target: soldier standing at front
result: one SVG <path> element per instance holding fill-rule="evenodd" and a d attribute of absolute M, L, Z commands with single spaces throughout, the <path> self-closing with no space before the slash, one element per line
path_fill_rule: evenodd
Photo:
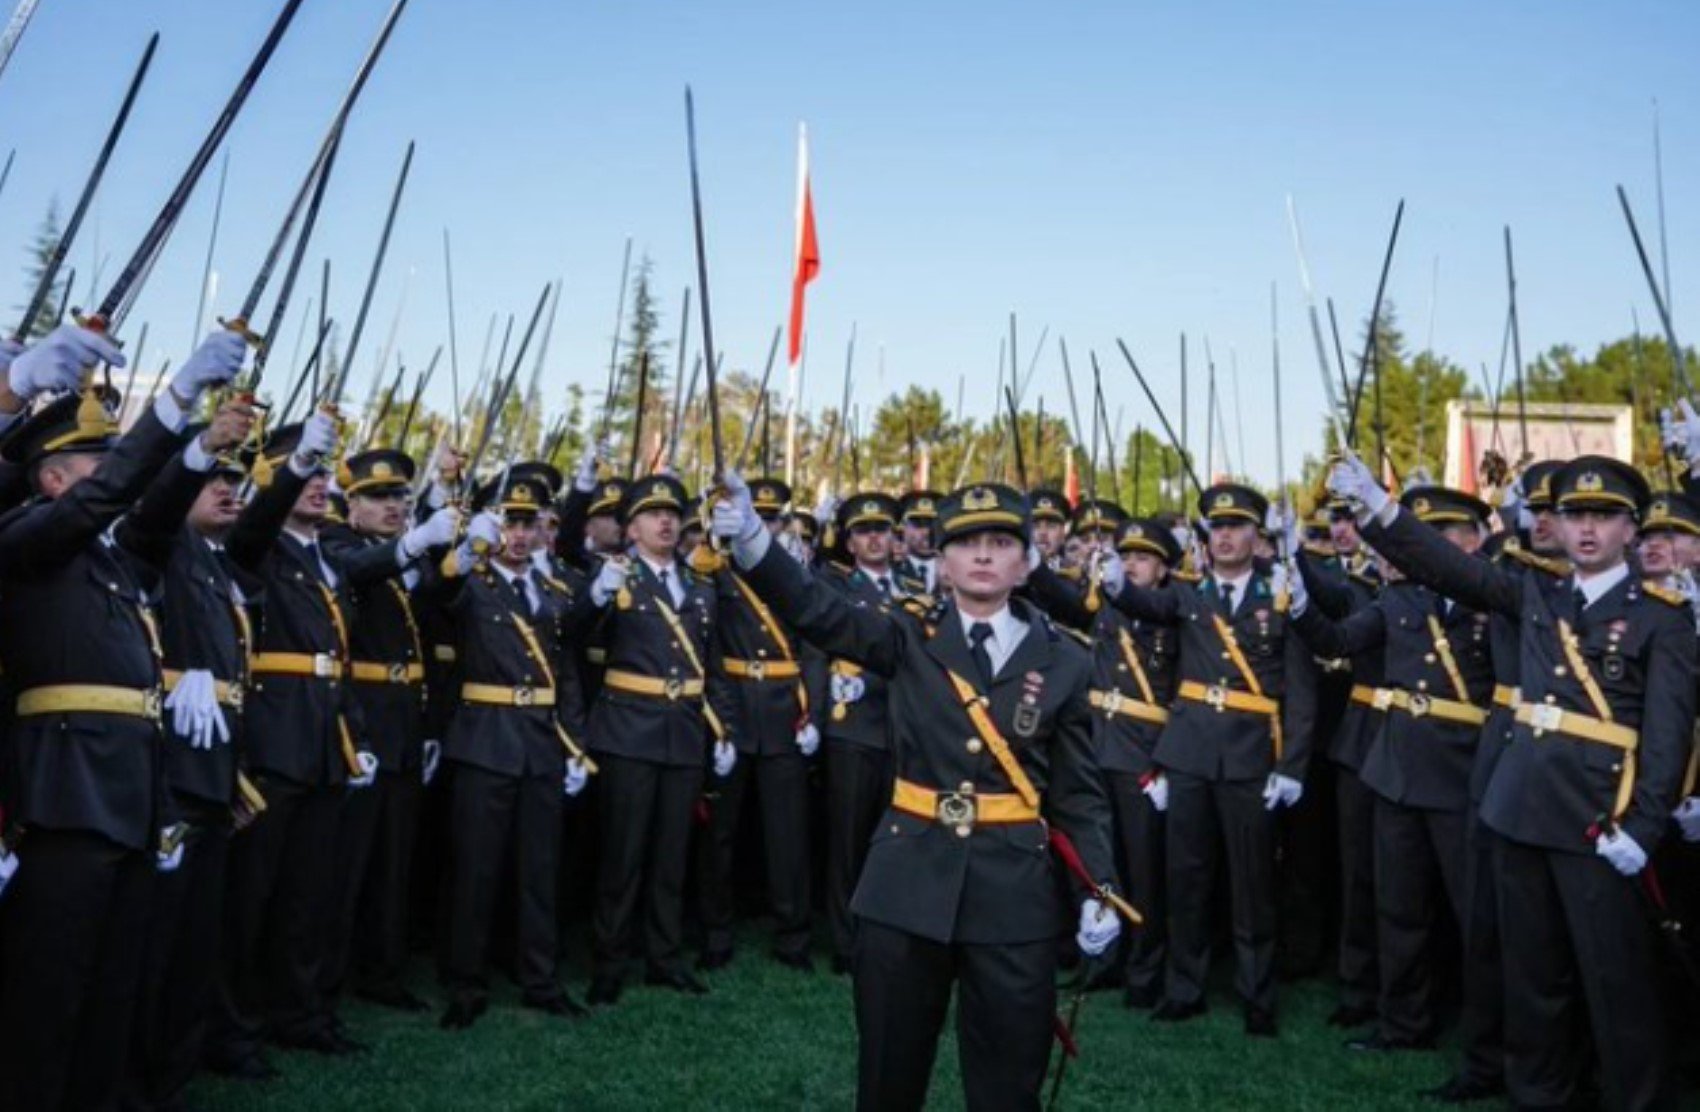
<path fill-rule="evenodd" d="M 1089 956 L 1104 952 L 1117 935 L 1109 811 L 1091 755 L 1089 656 L 1011 593 L 1028 575 L 1030 522 L 1025 496 L 998 484 L 970 487 L 943 500 L 936 525 L 955 598 L 924 618 L 856 605 L 836 591 L 818 589 L 813 577 L 771 539 L 742 480 L 730 473 L 714 510 L 714 532 L 732 543 L 734 558 L 753 588 L 824 652 L 855 662 L 889 681 L 896 779 L 891 806 L 875 835 L 853 904 L 858 921 L 854 986 L 859 1039 L 858 1108 L 883 1112 L 922 1107 L 954 982 L 963 1084 L 969 1109 L 1037 1109 L 1052 1031 L 1058 940 L 1070 918 L 1047 850 L 1048 822 L 1073 840 L 1095 885 L 1080 910 L 1078 942 Z"/>
<path fill-rule="evenodd" d="M 1567 463 L 1550 480 L 1560 538 L 1574 570 L 1563 577 L 1517 575 L 1463 554 L 1409 521 L 1355 456 L 1335 465 L 1330 488 L 1361 505 L 1367 540 L 1414 576 L 1468 605 L 1513 616 L 1520 622 L 1521 691 L 1512 738 L 1491 776 L 1480 817 L 1497 835 L 1495 864 L 1504 939 L 1506 1078 L 1511 1100 L 1522 1106 L 1562 1107 L 1576 1101 L 1587 1058 L 1575 1036 L 1585 1010 L 1590 1021 L 1606 1104 L 1615 1108 L 1646 1108 L 1666 1100 L 1666 1051 L 1653 932 L 1645 907 L 1641 873 L 1666 831 L 1690 749 L 1695 710 L 1696 645 L 1692 613 L 1681 595 L 1637 579 L 1626 557 L 1650 491 L 1634 468 L 1606 457 L 1584 456 Z"/>

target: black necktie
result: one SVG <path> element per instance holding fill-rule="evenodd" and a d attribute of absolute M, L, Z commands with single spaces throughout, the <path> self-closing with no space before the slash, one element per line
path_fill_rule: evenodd
<path fill-rule="evenodd" d="M 1224 617 L 1231 618 L 1234 612 L 1233 585 L 1226 583 L 1219 584 L 1222 613 Z"/>
<path fill-rule="evenodd" d="M 989 688 L 993 682 L 994 672 L 986 642 L 994 633 L 990 624 L 986 622 L 975 622 L 968 631 L 971 644 L 971 653 L 983 684 Z"/>
<path fill-rule="evenodd" d="M 528 617 L 533 613 L 530 597 L 524 576 L 516 576 L 510 583 L 519 602 L 522 613 Z"/>
<path fill-rule="evenodd" d="M 315 540 L 304 543 L 304 548 L 315 576 L 322 583 L 327 583 L 327 578 L 325 572 L 325 566 L 321 558 L 319 545 Z"/>
<path fill-rule="evenodd" d="M 677 599 L 673 593 L 670 581 L 670 575 L 668 569 L 661 569 L 657 574 L 660 585 L 670 605 L 677 605 Z"/>
<path fill-rule="evenodd" d="M 878 587 L 882 595 L 889 597 L 891 594 L 891 586 L 889 578 L 885 576 L 881 576 L 877 580 Z"/>
<path fill-rule="evenodd" d="M 1579 586 L 1573 589 L 1574 603 L 1578 617 L 1586 610 L 1588 604 L 1588 599 L 1584 591 Z"/>

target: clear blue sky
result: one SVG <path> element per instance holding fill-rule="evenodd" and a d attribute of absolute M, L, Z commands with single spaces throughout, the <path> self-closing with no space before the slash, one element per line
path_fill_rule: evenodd
<path fill-rule="evenodd" d="M 1319 439 L 1321 398 L 1285 215 L 1285 195 L 1297 197 L 1318 290 L 1336 298 L 1354 336 L 1369 303 L 1395 202 L 1409 203 L 1389 293 L 1415 346 L 1427 339 L 1435 261 L 1434 346 L 1471 367 L 1497 359 L 1505 303 L 1500 226 L 1516 234 L 1525 352 L 1568 341 L 1584 349 L 1628 332 L 1632 306 L 1657 327 L 1611 188 L 1623 181 L 1654 239 L 1652 101 L 1661 103 L 1676 324 L 1700 329 L 1700 84 L 1692 67 L 1700 7 L 1686 0 L 1442 0 L 1426 4 L 885 2 L 835 4 L 516 0 L 414 0 L 344 142 L 313 257 L 333 257 L 333 314 L 351 320 L 406 140 L 419 141 L 414 173 L 354 381 L 361 393 L 412 271 L 398 347 L 417 366 L 445 336 L 440 229 L 455 235 L 461 366 L 469 379 L 491 313 L 526 312 L 544 280 L 566 278 L 546 379 L 558 397 L 572 379 L 601 389 L 625 235 L 653 258 L 671 337 L 681 289 L 693 279 L 682 86 L 696 89 L 717 339 L 734 365 L 758 364 L 788 302 L 797 121 L 809 122 L 824 268 L 811 293 L 809 397 L 834 405 L 848 329 L 859 321 L 858 400 L 864 407 L 912 380 L 954 397 L 959 374 L 969 377 L 969 412 L 989 412 L 999 342 L 1016 310 L 1024 349 L 1051 328 L 1036 387 L 1052 411 L 1063 404 L 1055 335 L 1105 361 L 1112 410 L 1125 404 L 1129 423 L 1153 419 L 1111 351 L 1119 334 L 1157 377 L 1165 405 L 1177 405 L 1177 335 L 1209 336 L 1222 372 L 1237 353 L 1250 471 L 1274 478 L 1268 285 L 1280 282 L 1289 466 Z M 23 250 L 51 195 L 72 201 L 149 30 L 164 35 L 153 73 L 73 261 L 86 276 L 100 251 L 115 274 L 280 6 L 278 0 L 46 0 L 0 82 L 0 147 L 17 147 L 17 166 L 0 202 L 8 251 L 0 272 L 0 304 L 21 303 Z M 217 262 L 223 312 L 237 300 L 389 0 L 309 0 L 232 135 L 230 180 Z M 147 364 L 187 350 L 216 182 L 215 164 L 125 332 L 152 321 Z M 447 405 L 447 375 L 431 391 Z"/>

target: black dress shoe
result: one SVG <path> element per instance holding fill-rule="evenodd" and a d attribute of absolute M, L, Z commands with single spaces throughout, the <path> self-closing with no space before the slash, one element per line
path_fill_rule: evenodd
<path fill-rule="evenodd" d="M 1123 998 L 1124 1007 L 1134 1010 L 1151 1010 L 1157 1003 L 1160 995 L 1154 986 L 1137 987 L 1129 986 L 1124 989 Z"/>
<path fill-rule="evenodd" d="M 1278 1035 L 1278 1026 L 1274 1013 L 1260 1008 L 1247 1008 L 1244 1015 L 1244 1032 L 1248 1037 L 1273 1038 Z"/>
<path fill-rule="evenodd" d="M 1435 1049 L 1433 1037 L 1424 1037 L 1408 1039 L 1394 1038 L 1387 1038 L 1377 1032 L 1366 1036 L 1349 1039 L 1344 1044 L 1347 1049 L 1360 1052 L 1391 1052 Z"/>
<path fill-rule="evenodd" d="M 368 986 L 357 990 L 355 995 L 364 1000 L 385 1007 L 407 1012 L 418 1012 L 428 1010 L 429 1006 L 425 1001 L 410 991 L 400 986 Z"/>
<path fill-rule="evenodd" d="M 690 995 L 703 995 L 708 993 L 709 988 L 684 969 L 671 969 L 652 967 L 646 972 L 645 981 L 647 985 L 666 988 Z"/>
<path fill-rule="evenodd" d="M 566 1018 L 580 1018 L 588 1014 L 588 1010 L 573 999 L 564 990 L 555 994 L 546 996 L 527 996 L 521 1002 L 525 1008 L 538 1011 L 548 1015 Z"/>
<path fill-rule="evenodd" d="M 847 975 L 851 973 L 852 969 L 851 960 L 847 957 L 836 955 L 832 958 L 831 967 L 833 975 Z"/>
<path fill-rule="evenodd" d="M 593 979 L 587 997 L 588 1003 L 593 1006 L 612 1005 L 616 1003 L 622 993 L 623 985 L 619 978 L 606 975 L 599 975 Z"/>
<path fill-rule="evenodd" d="M 699 957 L 696 963 L 696 970 L 706 972 L 712 972 L 728 966 L 733 961 L 734 951 L 730 948 L 705 950 Z"/>
<path fill-rule="evenodd" d="M 308 1051 L 334 1057 L 342 1057 L 364 1052 L 367 1048 L 362 1044 L 343 1035 L 327 1025 L 293 1032 L 278 1032 L 273 1040 L 285 1048 Z"/>
<path fill-rule="evenodd" d="M 1170 999 L 1165 999 L 1152 1011 L 1151 1020 L 1161 1022 L 1183 1022 L 1202 1015 L 1206 1012 L 1206 1005 L 1202 999 L 1190 1002 L 1181 1002 Z"/>
<path fill-rule="evenodd" d="M 1353 1028 L 1362 1026 L 1376 1019 L 1376 1013 L 1373 1007 L 1340 1005 L 1331 1012 L 1326 1021 L 1329 1026 L 1337 1028 Z"/>
<path fill-rule="evenodd" d="M 773 956 L 775 961 L 784 966 L 805 974 L 812 974 L 815 970 L 811 957 L 806 953 L 795 953 L 775 952 Z"/>
<path fill-rule="evenodd" d="M 487 1001 L 482 998 L 459 998 L 451 1002 L 439 1021 L 439 1026 L 445 1030 L 463 1030 L 471 1027 L 487 1008 Z"/>
<path fill-rule="evenodd" d="M 279 1071 L 268 1062 L 262 1054 L 256 1052 L 236 1058 L 212 1057 L 203 1063 L 209 1072 L 229 1079 L 253 1082 L 266 1082 L 281 1076 Z"/>
<path fill-rule="evenodd" d="M 1497 1098 L 1505 1093 L 1504 1081 L 1459 1076 L 1451 1078 L 1440 1086 L 1421 1091 L 1419 1095 L 1436 1102 L 1446 1104 L 1461 1104 Z"/>

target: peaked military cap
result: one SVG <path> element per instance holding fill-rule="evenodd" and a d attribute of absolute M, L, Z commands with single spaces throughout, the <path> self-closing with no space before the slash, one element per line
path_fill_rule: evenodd
<path fill-rule="evenodd" d="M 1146 552 L 1159 556 L 1171 567 L 1179 563 L 1183 553 L 1171 529 L 1160 522 L 1149 518 L 1129 518 L 1121 523 L 1116 529 L 1116 548 L 1119 553 Z"/>
<path fill-rule="evenodd" d="M 1072 531 L 1076 534 L 1101 530 L 1114 530 L 1128 520 L 1129 516 L 1120 506 L 1111 501 L 1100 499 L 1096 500 L 1083 500 L 1073 513 L 1071 524 Z"/>
<path fill-rule="evenodd" d="M 601 479 L 591 494 L 591 501 L 586 515 L 592 517 L 603 515 L 617 514 L 628 484 L 626 480 L 619 478 Z"/>
<path fill-rule="evenodd" d="M 345 459 L 338 475 L 339 486 L 345 496 L 402 490 L 409 487 L 416 474 L 416 467 L 412 459 L 398 449 L 380 448 L 357 453 Z"/>
<path fill-rule="evenodd" d="M 690 499 L 685 487 L 678 479 L 669 475 L 652 475 L 629 484 L 620 502 L 619 514 L 622 521 L 629 522 L 639 514 L 652 510 L 672 510 L 682 516 Z"/>
<path fill-rule="evenodd" d="M 91 387 L 88 391 L 64 394 L 41 407 L 13 430 L 0 447 L 0 457 L 13 464 L 31 465 L 52 454 L 63 452 L 104 452 L 112 446 L 118 434 L 116 411 L 119 395 L 111 387 Z"/>
<path fill-rule="evenodd" d="M 790 516 L 790 521 L 798 536 L 806 543 L 814 543 L 819 534 L 819 523 L 812 511 L 796 510 Z"/>
<path fill-rule="evenodd" d="M 1000 531 L 1012 534 L 1026 542 L 1030 535 L 1030 510 L 1025 496 L 1019 491 L 1001 483 L 983 483 L 959 489 L 944 498 L 938 505 L 938 514 L 935 526 L 938 544 L 942 547 L 954 541 L 985 531 Z"/>
<path fill-rule="evenodd" d="M 1700 537 L 1700 507 L 1686 495 L 1678 492 L 1665 491 L 1654 494 L 1641 527 L 1642 533 L 1667 532 L 1681 532 Z"/>
<path fill-rule="evenodd" d="M 858 492 L 845 499 L 836 512 L 836 522 L 840 533 L 846 533 L 860 526 L 894 526 L 899 517 L 900 509 L 898 501 L 889 495 L 876 492 Z"/>
<path fill-rule="evenodd" d="M 1564 460 L 1540 460 L 1529 465 L 1523 473 L 1522 482 L 1525 503 L 1531 511 L 1545 511 L 1553 509 L 1553 497 L 1551 487 L 1552 476 L 1563 466 Z"/>
<path fill-rule="evenodd" d="M 780 515 L 793 496 L 791 488 L 781 480 L 770 478 L 759 478 L 749 482 L 754 508 L 763 519 L 771 519 Z"/>
<path fill-rule="evenodd" d="M 1609 457 L 1593 455 L 1579 457 L 1562 466 L 1553 476 L 1551 482 L 1554 504 L 1559 512 L 1589 510 L 1627 512 L 1638 516 L 1650 500 L 1650 488 L 1644 477 L 1630 465 Z"/>
<path fill-rule="evenodd" d="M 944 496 L 932 490 L 916 490 L 905 494 L 900 501 L 902 521 L 929 522 L 937 519 Z"/>
<path fill-rule="evenodd" d="M 1201 493 L 1198 504 L 1199 513 L 1212 524 L 1219 523 L 1245 522 L 1261 527 L 1267 515 L 1268 503 L 1262 494 L 1247 486 L 1233 483 L 1222 483 L 1211 486 Z"/>
<path fill-rule="evenodd" d="M 547 462 L 539 460 L 532 460 L 513 464 L 511 471 L 512 476 L 524 476 L 539 479 L 548 490 L 550 501 L 554 501 L 562 491 L 564 479 L 560 470 Z"/>
<path fill-rule="evenodd" d="M 1039 487 L 1030 491 L 1028 497 L 1031 508 L 1031 517 L 1033 521 L 1048 520 L 1067 523 L 1071 512 L 1070 504 L 1065 493 L 1055 488 L 1047 487 Z"/>
<path fill-rule="evenodd" d="M 1437 527 L 1462 523 L 1485 524 L 1492 510 L 1484 501 L 1472 495 L 1452 488 L 1436 485 L 1409 489 L 1400 498 L 1401 505 L 1424 523 Z"/>

